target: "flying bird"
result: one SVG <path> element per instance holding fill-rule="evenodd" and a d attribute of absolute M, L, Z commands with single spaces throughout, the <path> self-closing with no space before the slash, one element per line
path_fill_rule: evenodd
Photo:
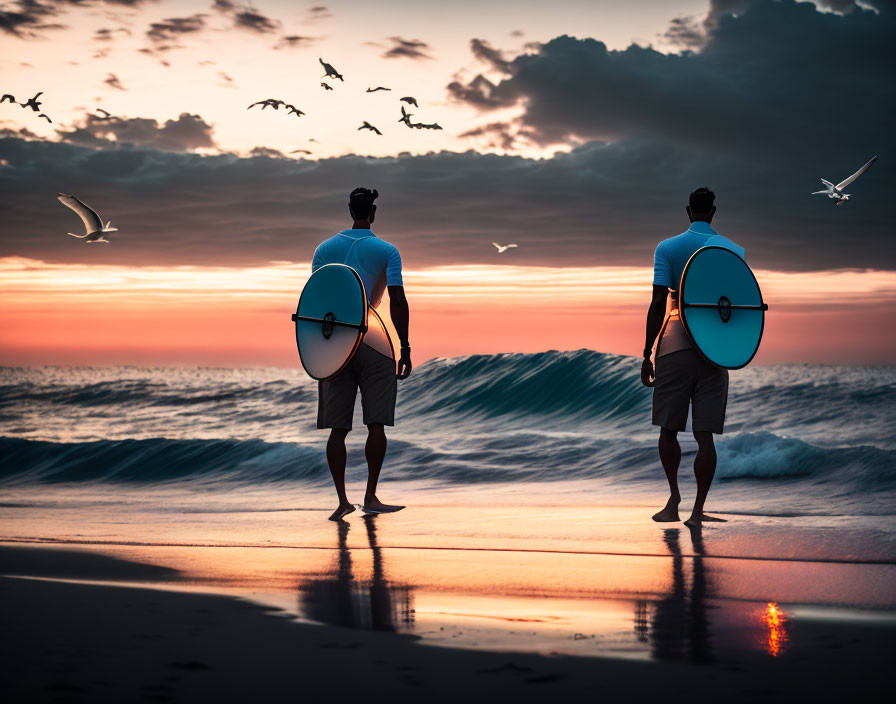
<path fill-rule="evenodd" d="M 829 198 L 836 199 L 835 205 L 845 205 L 851 194 L 843 193 L 843 189 L 853 182 L 868 170 L 877 160 L 879 156 L 874 156 L 856 172 L 836 185 L 824 179 L 820 179 L 827 188 L 812 193 L 813 195 L 820 194 L 825 195 Z"/>
<path fill-rule="evenodd" d="M 108 120 L 113 119 L 113 116 L 107 111 L 101 108 L 96 108 L 97 112 L 102 113 L 102 115 L 94 115 L 95 120 L 100 121 L 104 121 Z"/>
<path fill-rule="evenodd" d="M 104 233 L 112 232 L 116 232 L 117 228 L 111 228 L 111 221 L 106 222 L 105 227 L 99 215 L 96 212 L 73 195 L 64 193 L 59 193 L 57 197 L 60 202 L 74 211 L 81 219 L 84 224 L 86 230 L 85 234 L 79 235 L 72 233 L 66 233 L 71 236 L 82 239 L 89 243 L 100 242 L 108 243 L 109 241 L 103 237 Z"/>
<path fill-rule="evenodd" d="M 47 123 L 52 123 L 52 121 L 46 114 L 42 113 L 41 112 L 38 116 L 38 118 L 43 118 L 47 120 L 49 122 Z"/>
<path fill-rule="evenodd" d="M 422 123 L 409 123 L 409 126 L 415 128 L 419 129 L 442 130 L 442 127 L 436 123 L 428 123 L 430 124 Z"/>
<path fill-rule="evenodd" d="M 2 98 L 0 98 L 0 104 L 7 101 L 7 98 L 11 103 L 16 104 L 17 102 L 14 96 L 10 94 L 3 94 Z"/>
<path fill-rule="evenodd" d="M 383 134 L 375 127 L 365 120 L 364 123 L 357 130 L 367 129 L 372 131 L 379 135 Z"/>
<path fill-rule="evenodd" d="M 333 89 L 333 87 L 328 84 L 324 82 L 321 82 L 321 87 L 322 87 L 326 90 L 332 91 Z"/>
<path fill-rule="evenodd" d="M 402 117 L 397 121 L 403 123 L 410 128 L 412 124 L 409 119 L 414 115 L 406 112 L 404 105 L 401 105 L 401 111 Z"/>
<path fill-rule="evenodd" d="M 300 153 L 309 155 L 313 153 L 309 150 L 305 149 L 298 149 L 291 151 L 290 154 Z"/>
<path fill-rule="evenodd" d="M 400 98 L 400 101 L 403 102 L 407 103 L 415 107 L 419 107 L 418 103 L 414 97 L 407 96 L 405 97 Z"/>
<path fill-rule="evenodd" d="M 517 248 L 518 246 L 517 244 L 513 244 L 501 245 L 496 242 L 492 242 L 493 246 L 497 248 L 499 254 L 502 253 L 511 248 Z"/>
<path fill-rule="evenodd" d="M 323 67 L 325 71 L 324 77 L 327 78 L 339 79 L 340 81 L 344 80 L 342 75 L 331 65 L 325 62 L 319 57 L 319 62 Z"/>
<path fill-rule="evenodd" d="M 391 91 L 391 88 L 383 87 L 384 86 L 379 86 L 375 88 L 371 88 L 369 87 L 367 88 L 366 93 L 372 93 L 380 91 Z"/>
<path fill-rule="evenodd" d="M 257 105 L 262 105 L 262 110 L 269 106 L 274 108 L 275 110 L 279 109 L 279 106 L 285 104 L 284 101 L 271 98 L 269 98 L 264 100 L 254 103 L 248 106 L 247 110 Z"/>
<path fill-rule="evenodd" d="M 290 104 L 285 104 L 284 106 L 287 111 L 287 114 L 296 114 L 297 117 L 300 117 L 305 114 L 304 112 L 294 106 Z"/>
<path fill-rule="evenodd" d="M 41 91 L 34 95 L 34 96 L 24 103 L 19 103 L 21 107 L 25 108 L 30 106 L 33 111 L 38 112 L 41 104 L 43 104 L 36 99 L 42 95 L 43 91 Z"/>

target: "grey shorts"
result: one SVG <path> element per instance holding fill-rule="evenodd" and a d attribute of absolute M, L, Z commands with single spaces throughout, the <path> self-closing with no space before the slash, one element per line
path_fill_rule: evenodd
<path fill-rule="evenodd" d="M 394 425 L 394 418 L 397 390 L 395 361 L 362 343 L 346 368 L 336 376 L 328 380 L 319 382 L 318 428 L 330 428 L 351 429 L 357 390 L 361 391 L 364 424 Z"/>
<path fill-rule="evenodd" d="M 684 349 L 656 358 L 652 422 L 656 425 L 675 431 L 685 431 L 689 407 L 693 405 L 692 430 L 721 434 L 723 430 L 728 396 L 728 371 L 707 363 L 694 349 Z"/>

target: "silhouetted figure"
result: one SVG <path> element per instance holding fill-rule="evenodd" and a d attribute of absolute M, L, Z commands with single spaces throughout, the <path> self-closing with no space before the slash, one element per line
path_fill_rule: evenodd
<path fill-rule="evenodd" d="M 659 242 L 654 257 L 653 294 L 646 321 L 646 338 L 641 373 L 642 384 L 654 388 L 652 422 L 661 428 L 658 446 L 660 459 L 671 493 L 664 508 L 652 516 L 656 522 L 674 522 L 679 520 L 678 507 L 681 499 L 677 479 L 681 456 L 677 435 L 686 428 L 689 410 L 692 406 L 692 431 L 699 448 L 694 461 L 697 492 L 691 515 L 685 522 L 689 526 L 699 525 L 702 521 L 724 521 L 704 514 L 703 508 L 716 470 L 716 454 L 713 435 L 723 433 L 728 395 L 728 371 L 710 364 L 697 352 L 685 331 L 679 315 L 677 291 L 687 260 L 712 238 L 724 242 L 726 247 L 743 257 L 744 249 L 717 234 L 710 224 L 716 212 L 714 193 L 707 188 L 700 188 L 690 194 L 687 212 L 691 225 L 684 233 Z M 656 368 L 650 360 L 656 340 Z"/>

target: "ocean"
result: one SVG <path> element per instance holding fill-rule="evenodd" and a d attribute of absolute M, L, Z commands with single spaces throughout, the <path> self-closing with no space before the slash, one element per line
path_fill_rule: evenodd
<path fill-rule="evenodd" d="M 45 367 L 0 369 L 0 481 L 5 488 L 47 484 L 121 485 L 132 491 L 160 486 L 207 490 L 287 484 L 317 488 L 330 482 L 323 451 L 327 433 L 316 429 L 316 386 L 300 370 L 106 367 Z M 581 350 L 532 354 L 478 355 L 428 361 L 400 385 L 396 428 L 389 430 L 390 445 L 382 481 L 423 483 L 435 493 L 448 487 L 493 484 L 513 485 L 591 481 L 603 491 L 624 494 L 654 485 L 660 498 L 665 486 L 655 447 L 657 431 L 650 424 L 651 393 L 638 382 L 638 359 Z M 780 365 L 732 371 L 726 433 L 718 439 L 719 460 L 712 502 L 713 510 L 769 515 L 894 515 L 896 505 L 896 368 L 888 366 L 832 366 Z M 358 402 L 349 463 L 363 473 L 362 426 Z M 683 433 L 682 477 L 687 477 L 694 446 Z"/>

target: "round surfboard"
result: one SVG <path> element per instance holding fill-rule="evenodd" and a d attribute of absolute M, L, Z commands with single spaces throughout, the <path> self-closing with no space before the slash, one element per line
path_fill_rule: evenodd
<path fill-rule="evenodd" d="M 296 312 L 292 317 L 296 325 L 296 341 L 301 362 L 306 372 L 314 379 L 325 380 L 337 375 L 348 364 L 358 347 L 368 327 L 368 306 L 363 282 L 355 270 L 343 264 L 329 264 L 321 267 L 312 274 L 302 291 Z"/>
<path fill-rule="evenodd" d="M 764 327 L 765 311 L 769 308 L 764 302 L 756 279 L 746 262 L 734 252 L 723 247 L 709 246 L 700 249 L 692 255 L 684 269 L 679 290 L 679 310 L 682 323 L 694 346 L 705 360 L 721 368 L 738 369 L 747 365 L 757 353 Z"/>
<path fill-rule="evenodd" d="M 363 344 L 368 345 L 382 354 L 394 360 L 394 347 L 387 329 L 381 317 L 374 308 L 369 308 L 368 328 L 362 339 Z"/>

